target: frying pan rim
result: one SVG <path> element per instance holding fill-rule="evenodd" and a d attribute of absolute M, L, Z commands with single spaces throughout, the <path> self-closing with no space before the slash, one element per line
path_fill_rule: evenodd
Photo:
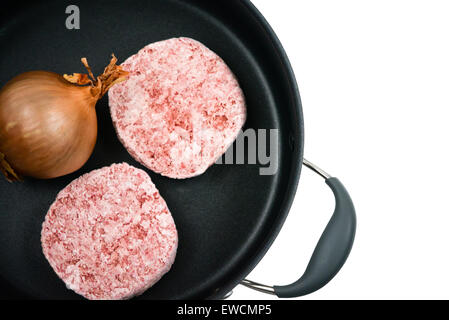
<path fill-rule="evenodd" d="M 295 153 L 293 151 L 293 166 L 288 185 L 286 189 L 284 201 L 277 216 L 276 220 L 266 238 L 260 244 L 247 265 L 241 269 L 233 279 L 219 289 L 207 299 L 221 299 L 244 279 L 257 265 L 265 255 L 278 235 L 288 215 L 296 194 L 302 167 L 304 144 L 304 122 L 303 117 L 302 104 L 296 78 L 288 56 L 279 39 L 269 23 L 261 13 L 250 0 L 239 0 L 241 3 L 255 19 L 268 35 L 273 46 L 280 59 L 283 64 L 291 90 L 293 106 L 296 109 L 292 112 L 297 112 L 299 122 L 293 140 Z"/>

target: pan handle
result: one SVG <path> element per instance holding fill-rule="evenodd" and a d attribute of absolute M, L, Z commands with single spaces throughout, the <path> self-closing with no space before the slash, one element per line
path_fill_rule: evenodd
<path fill-rule="evenodd" d="M 281 286 L 268 286 L 248 280 L 243 280 L 241 284 L 255 290 L 270 294 L 274 294 L 282 298 L 297 297 L 309 294 L 321 288 L 329 282 L 338 272 L 344 264 L 351 250 L 355 236 L 356 226 L 356 217 L 354 205 L 347 191 L 343 185 L 338 179 L 331 176 L 305 159 L 303 164 L 324 178 L 326 183 L 331 189 L 335 197 L 336 204 L 334 213 L 320 238 L 307 267 L 305 272 L 299 280 L 289 285 Z"/>

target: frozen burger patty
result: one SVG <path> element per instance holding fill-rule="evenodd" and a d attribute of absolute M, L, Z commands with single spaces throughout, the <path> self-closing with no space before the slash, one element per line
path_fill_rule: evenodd
<path fill-rule="evenodd" d="M 201 174 L 219 158 L 234 141 L 246 118 L 246 108 L 243 93 L 234 75 L 222 59 L 198 41 L 187 38 L 175 38 L 148 45 L 126 60 L 121 66 L 130 73 L 129 80 L 116 85 L 109 91 L 109 102 L 112 119 L 120 140 L 135 159 L 153 171 L 172 178 L 187 178 Z"/>
<path fill-rule="evenodd" d="M 176 227 L 168 207 L 148 175 L 144 171 L 125 164 L 114 165 L 93 171 L 78 178 L 61 191 L 47 213 L 42 227 L 41 240 L 44 254 L 53 269 L 69 288 L 89 299 L 125 299 L 142 293 L 158 281 L 171 267 L 175 258 L 178 240 Z"/>

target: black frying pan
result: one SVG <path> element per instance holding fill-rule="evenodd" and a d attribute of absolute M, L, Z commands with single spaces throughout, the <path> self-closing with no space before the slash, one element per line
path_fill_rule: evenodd
<path fill-rule="evenodd" d="M 147 170 L 171 209 L 179 231 L 179 250 L 173 269 L 139 299 L 176 299 L 221 298 L 240 282 L 255 266 L 270 246 L 283 224 L 295 194 L 303 160 L 303 121 L 299 93 L 288 59 L 275 35 L 265 20 L 249 1 L 238 0 L 190 1 L 168 0 L 116 1 L 34 1 L 32 5 L 3 9 L 7 3 L 13 4 L 18 1 L 3 1 L 0 25 L 0 86 L 16 75 L 29 70 L 47 70 L 59 73 L 84 72 L 79 58 L 86 56 L 95 73 L 99 73 L 107 63 L 112 52 L 122 61 L 149 43 L 174 37 L 185 36 L 201 41 L 224 59 L 238 78 L 247 100 L 248 116 L 245 128 L 279 129 L 279 169 L 276 175 L 259 175 L 260 165 L 214 165 L 201 176 L 185 180 L 175 180 L 166 178 Z M 0 296 L 12 298 L 77 299 L 81 297 L 68 289 L 52 270 L 41 252 L 40 237 L 41 225 L 48 208 L 60 190 L 79 175 L 113 163 L 125 161 L 137 167 L 143 167 L 130 157 L 116 137 L 109 114 L 107 97 L 97 103 L 99 137 L 94 153 L 88 162 L 80 171 L 65 177 L 45 181 L 29 179 L 22 183 L 11 184 L 0 178 Z M 340 182 L 321 173 L 336 195 L 337 205 L 335 213 L 320 241 L 304 276 L 295 284 L 283 287 L 268 287 L 244 280 L 245 285 L 283 297 L 304 295 L 324 285 L 338 272 L 350 251 L 355 231 L 355 215 L 351 200 Z M 65 25 L 66 7 L 75 3 L 80 9 L 80 30 L 68 30 Z"/>

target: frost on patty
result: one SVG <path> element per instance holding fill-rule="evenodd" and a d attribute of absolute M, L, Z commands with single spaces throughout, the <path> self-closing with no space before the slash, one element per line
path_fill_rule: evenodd
<path fill-rule="evenodd" d="M 41 237 L 43 252 L 53 269 L 69 288 L 89 299 L 125 299 L 141 293 L 158 281 L 170 268 L 174 260 L 178 241 L 176 228 L 168 207 L 149 177 L 144 171 L 125 164 L 114 165 L 90 172 L 75 180 L 59 193 L 55 201 L 50 208 L 43 224 Z"/>
<path fill-rule="evenodd" d="M 148 45 L 122 63 L 122 68 L 130 73 L 128 80 L 113 87 L 109 92 L 109 102 L 112 118 L 119 138 L 132 156 L 148 168 L 163 175 L 174 178 L 187 178 L 201 174 L 219 158 L 234 141 L 246 118 L 246 108 L 243 93 L 233 73 L 221 58 L 201 43 L 190 38 L 175 38 Z"/>

